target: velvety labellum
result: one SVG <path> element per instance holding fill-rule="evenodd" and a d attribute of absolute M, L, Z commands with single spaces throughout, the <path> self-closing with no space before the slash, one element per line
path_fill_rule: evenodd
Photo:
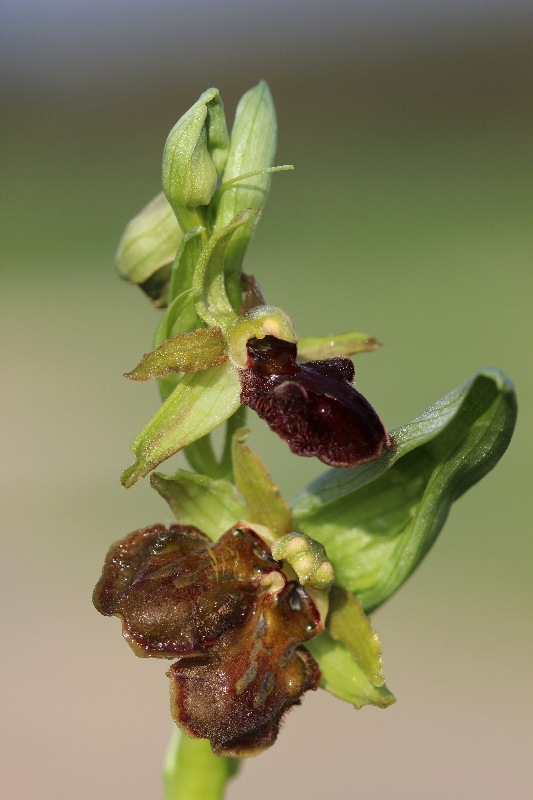
<path fill-rule="evenodd" d="M 168 673 L 171 681 L 171 705 L 176 723 L 188 734 L 200 738 L 209 738 L 215 754 L 244 757 L 255 755 L 274 743 L 284 711 L 300 702 L 300 696 L 309 689 L 316 689 L 320 678 L 318 666 L 308 650 L 295 643 L 312 638 L 316 632 L 317 619 L 313 603 L 303 589 L 297 583 L 289 583 L 279 595 L 264 594 L 259 600 L 257 608 L 242 630 L 231 630 L 224 634 L 210 650 L 207 658 L 183 658 L 172 666 Z"/>
<path fill-rule="evenodd" d="M 214 543 L 193 525 L 154 526 L 134 532 L 111 547 L 93 597 L 96 608 L 105 615 L 116 615 L 122 620 L 124 636 L 137 655 L 179 659 L 170 669 L 172 714 L 179 727 L 193 737 L 210 739 L 214 753 L 239 756 L 254 755 L 275 741 L 283 713 L 298 702 L 305 690 L 317 688 L 321 673 L 312 655 L 301 645 L 323 631 L 322 619 L 313 600 L 299 584 L 286 578 L 264 541 L 246 523 L 238 523 Z"/>
<path fill-rule="evenodd" d="M 296 361 L 296 345 L 268 336 L 261 340 L 253 339 L 248 342 L 248 367 L 239 371 L 241 386 L 241 402 L 252 408 L 282 438 L 286 440 L 294 453 L 304 456 L 315 456 L 325 463 L 337 467 L 351 467 L 377 458 L 384 448 L 393 448 L 392 443 L 380 419 L 370 404 L 353 386 L 354 368 L 350 359 L 335 358 L 298 365 Z"/>
<path fill-rule="evenodd" d="M 107 615 L 117 615 L 122 619 L 124 636 L 138 655 L 172 657 L 176 655 L 200 653 L 228 628 L 242 624 L 254 610 L 257 590 L 263 575 L 279 567 L 258 537 L 250 531 L 229 530 L 214 545 L 206 535 L 193 526 L 171 525 L 168 530 L 159 524 L 132 534 L 112 547 L 107 557 L 101 579 L 95 590 L 94 601 L 98 610 Z"/>

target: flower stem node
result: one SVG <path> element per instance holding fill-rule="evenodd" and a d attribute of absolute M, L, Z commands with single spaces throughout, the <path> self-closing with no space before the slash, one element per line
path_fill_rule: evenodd
<path fill-rule="evenodd" d="M 324 546 L 303 533 L 293 532 L 279 538 L 272 546 L 272 555 L 278 561 L 284 560 L 288 562 L 298 576 L 299 582 L 303 585 L 307 584 L 313 589 L 328 589 L 334 581 L 334 568 L 327 558 Z"/>

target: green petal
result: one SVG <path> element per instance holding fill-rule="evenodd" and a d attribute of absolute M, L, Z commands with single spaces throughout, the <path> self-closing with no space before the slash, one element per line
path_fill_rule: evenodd
<path fill-rule="evenodd" d="M 277 486 L 272 480 L 270 474 L 258 455 L 245 444 L 245 439 L 249 432 L 249 428 L 240 428 L 234 434 L 232 442 L 232 451 L 233 471 L 237 488 L 244 499 L 246 508 L 245 518 L 252 522 L 260 523 L 278 533 L 286 533 L 294 530 L 294 523 L 291 508 L 282 496 Z"/>
<path fill-rule="evenodd" d="M 370 622 L 361 605 L 350 592 L 339 586 L 333 586 L 330 591 L 329 598 L 329 611 L 327 621 L 327 628 L 333 639 L 343 643 L 352 656 L 358 661 L 366 676 L 377 688 L 385 683 L 382 670 L 382 652 L 381 645 L 378 635 L 372 628 Z"/>
<path fill-rule="evenodd" d="M 277 138 L 277 124 L 273 101 L 267 84 L 263 81 L 243 95 L 238 105 L 231 135 L 230 149 L 223 177 L 223 185 L 214 198 L 216 231 L 226 227 L 236 215 L 244 209 L 251 208 L 261 210 L 268 196 L 271 179 L 270 173 L 243 179 L 242 182 L 231 183 L 235 178 L 272 167 L 274 160 Z M 235 308 L 239 309 L 241 294 L 239 278 L 245 252 L 258 221 L 259 215 L 249 219 L 247 223 L 233 238 L 228 248 L 225 263 L 229 297 Z"/>
<path fill-rule="evenodd" d="M 195 525 L 212 539 L 216 540 L 239 520 L 247 518 L 245 507 L 234 486 L 230 482 L 220 479 L 216 480 L 203 475 L 179 469 L 175 474 L 168 476 L 158 473 L 152 473 L 150 480 L 151 484 L 168 503 L 179 523 Z"/>
<path fill-rule="evenodd" d="M 319 337 L 308 337 L 300 338 L 298 344 L 298 359 L 302 361 L 327 359 L 328 358 L 353 355 L 364 352 L 370 352 L 380 348 L 380 343 L 374 338 L 359 332 L 350 333 Z"/>
<path fill-rule="evenodd" d="M 326 631 L 306 644 L 318 662 L 321 672 L 321 687 L 343 700 L 352 704 L 359 709 L 367 704 L 385 708 L 395 702 L 395 698 L 385 685 L 377 687 L 367 678 L 360 664 L 352 656 L 341 642 L 335 642 Z"/>
<path fill-rule="evenodd" d="M 165 305 L 171 266 L 182 238 L 182 233 L 172 209 L 163 193 L 160 193 L 137 214 L 127 225 L 119 244 L 116 256 L 116 268 L 121 277 L 141 286 L 157 305 Z"/>
<path fill-rule="evenodd" d="M 222 363 L 226 360 L 226 350 L 224 338 L 219 327 L 213 328 L 201 328 L 188 333 L 181 333 L 172 338 L 165 341 L 155 350 L 145 354 L 138 366 L 129 373 L 125 373 L 125 377 L 132 380 L 143 381 L 162 376 L 175 372 L 193 372 L 202 371 Z"/>
<path fill-rule="evenodd" d="M 130 487 L 141 477 L 146 475 L 154 468 L 175 453 L 208 433 L 231 416 L 240 405 L 240 385 L 235 369 L 228 362 L 199 373 L 187 373 L 159 410 L 136 438 L 131 446 L 136 458 L 136 462 L 123 473 L 122 482 L 125 487 Z"/>
<path fill-rule="evenodd" d="M 240 759 L 216 756 L 212 752 L 208 739 L 191 739 L 176 728 L 173 733 L 166 757 L 164 768 L 165 793 L 164 800 L 223 800 L 226 793 L 226 783 L 239 771 Z"/>
<path fill-rule="evenodd" d="M 516 420 L 516 400 L 511 382 L 498 370 L 487 367 L 426 411 L 422 416 L 391 434 L 397 445 L 396 453 L 386 453 L 374 462 L 345 470 L 330 470 L 312 484 L 297 502 L 294 510 L 297 527 L 324 544 L 335 569 L 336 582 L 355 594 L 367 612 L 377 607 L 395 592 L 419 564 L 442 528 L 452 503 L 493 468 L 508 446 Z"/>

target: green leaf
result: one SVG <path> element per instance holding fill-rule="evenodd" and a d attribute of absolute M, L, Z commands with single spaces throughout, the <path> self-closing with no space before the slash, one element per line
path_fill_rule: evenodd
<path fill-rule="evenodd" d="M 370 352 L 380 348 L 380 343 L 374 338 L 359 332 L 350 333 L 319 337 L 303 337 L 298 340 L 298 357 L 299 361 L 319 360 L 342 356 L 349 356 L 365 352 Z"/>
<path fill-rule="evenodd" d="M 171 739 L 164 764 L 165 800 L 223 800 L 227 783 L 236 773 L 240 766 L 240 759 L 215 756 L 212 751 L 208 739 L 191 739 L 176 728 Z"/>
<path fill-rule="evenodd" d="M 277 485 L 273 482 L 267 469 L 257 454 L 244 443 L 249 432 L 249 428 L 240 428 L 233 434 L 232 451 L 233 471 L 237 488 L 244 499 L 246 507 L 245 518 L 252 522 L 260 523 L 277 533 L 286 533 L 294 530 L 294 523 L 291 509 L 281 494 Z"/>
<path fill-rule="evenodd" d="M 235 183 L 234 179 L 272 167 L 277 143 L 277 124 L 273 101 L 267 84 L 263 81 L 243 95 L 238 105 L 231 135 L 230 148 L 223 177 L 223 184 L 213 201 L 216 213 L 214 226 L 217 231 L 226 227 L 237 214 L 248 207 L 261 211 L 268 196 L 271 179 L 270 173 L 256 175 Z M 244 255 L 259 218 L 259 214 L 247 222 L 232 239 L 226 253 L 225 264 L 229 298 L 237 311 L 242 300 L 239 280 Z"/>
<path fill-rule="evenodd" d="M 235 370 L 230 363 L 226 363 L 198 373 L 186 373 L 174 391 L 133 442 L 132 449 L 136 457 L 134 464 L 123 472 L 122 484 L 127 488 L 131 486 L 141 477 L 146 475 L 159 464 L 189 444 L 201 438 L 231 416 L 240 405 L 240 384 Z"/>
<path fill-rule="evenodd" d="M 171 266 L 182 238 L 182 232 L 172 209 L 162 192 L 160 193 L 137 214 L 127 225 L 119 244 L 116 256 L 116 268 L 121 277 L 138 285 L 159 305 L 165 305 Z"/>
<path fill-rule="evenodd" d="M 143 381 L 162 376 L 175 372 L 193 372 L 202 371 L 222 363 L 227 359 L 225 341 L 220 328 L 214 328 L 202 328 L 186 333 L 181 333 L 165 341 L 155 350 L 144 355 L 141 361 L 135 369 L 125 375 L 129 380 Z"/>
<path fill-rule="evenodd" d="M 339 586 L 332 586 L 329 595 L 329 609 L 327 621 L 327 628 L 333 639 L 344 644 L 351 655 L 358 661 L 366 676 L 375 686 L 382 686 L 384 682 L 382 667 L 382 652 L 381 645 L 378 635 L 372 628 L 370 622 L 361 605 L 350 592 Z"/>
<path fill-rule="evenodd" d="M 235 486 L 226 480 L 215 480 L 203 475 L 179 469 L 175 474 L 168 476 L 158 473 L 152 473 L 150 480 L 151 485 L 168 503 L 179 523 L 194 525 L 208 535 L 211 539 L 216 540 L 240 519 L 248 519 L 244 504 L 239 497 Z"/>
<path fill-rule="evenodd" d="M 412 422 L 392 432 L 397 448 L 395 453 L 385 453 L 375 461 L 352 469 L 329 471 L 311 485 L 295 504 L 294 511 L 297 527 L 324 544 L 336 574 L 336 582 L 352 592 L 361 602 L 367 612 L 379 606 L 398 589 L 418 565 L 433 543 L 445 522 L 452 503 L 493 468 L 508 446 L 516 420 L 516 400 L 511 382 L 497 369 L 488 368 L 479 372 Z"/>
<path fill-rule="evenodd" d="M 193 278 L 193 287 L 199 298 L 196 303 L 196 312 L 207 325 L 220 325 L 225 331 L 234 322 L 237 316 L 228 299 L 226 292 L 224 269 L 224 257 L 233 235 L 257 213 L 252 209 L 244 209 L 237 214 L 227 226 L 212 234 L 199 257 Z"/>
<path fill-rule="evenodd" d="M 360 664 L 352 656 L 341 642 L 335 642 L 328 633 L 324 632 L 307 643 L 306 647 L 310 650 L 318 662 L 321 672 L 320 686 L 342 700 L 350 703 L 358 709 L 366 705 L 372 705 L 385 708 L 395 702 L 394 696 L 385 685 L 377 687 L 367 678 Z"/>

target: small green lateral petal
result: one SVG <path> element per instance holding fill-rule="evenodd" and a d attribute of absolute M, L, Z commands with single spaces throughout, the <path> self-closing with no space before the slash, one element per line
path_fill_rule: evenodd
<path fill-rule="evenodd" d="M 158 473 L 152 473 L 150 480 L 151 485 L 168 503 L 179 523 L 193 525 L 204 532 L 213 540 L 217 540 L 221 534 L 233 526 L 236 521 L 247 518 L 245 505 L 239 497 L 235 486 L 229 482 L 221 479 L 212 479 L 206 476 L 184 470 L 180 470 L 169 476 Z"/>
<path fill-rule="evenodd" d="M 251 522 L 259 523 L 280 534 L 295 530 L 292 512 L 289 505 L 282 496 L 277 486 L 272 480 L 270 474 L 258 455 L 245 444 L 245 440 L 249 432 L 249 428 L 240 428 L 233 434 L 232 448 L 233 471 L 237 488 L 244 499 L 246 508 L 245 518 Z"/>
<path fill-rule="evenodd" d="M 385 685 L 377 687 L 368 679 L 360 665 L 341 642 L 334 641 L 328 633 L 325 632 L 305 644 L 319 664 L 321 675 L 320 686 L 337 697 L 353 705 L 358 709 L 366 705 L 372 705 L 382 708 L 386 708 L 395 702 L 395 698 Z"/>
<path fill-rule="evenodd" d="M 488 368 L 479 372 L 412 422 L 390 433 L 397 446 L 394 453 L 385 453 L 376 460 L 352 469 L 331 469 L 311 485 L 295 504 L 294 511 L 297 528 L 324 544 L 336 572 L 336 582 L 352 592 L 368 612 L 380 605 L 400 587 L 426 554 L 442 528 L 453 502 L 494 467 L 508 446 L 516 421 L 516 400 L 511 382 L 499 370 Z"/>
<path fill-rule="evenodd" d="M 201 438 L 227 419 L 236 411 L 240 404 L 240 384 L 235 369 L 227 362 L 199 373 L 187 373 L 159 410 L 133 442 L 132 449 L 136 457 L 135 463 L 122 474 L 122 484 L 128 488 L 169 457 L 191 443 Z"/>
<path fill-rule="evenodd" d="M 298 346 L 298 360 L 302 361 L 319 360 L 335 357 L 349 356 L 361 353 L 374 351 L 380 348 L 381 344 L 374 338 L 362 333 L 355 332 L 350 333 L 319 337 L 304 337 L 299 339 Z"/>
<path fill-rule="evenodd" d="M 213 328 L 201 328 L 188 333 L 181 333 L 172 338 L 165 341 L 155 350 L 145 355 L 137 367 L 124 376 L 131 380 L 143 381 L 162 376 L 175 372 L 193 372 L 202 371 L 222 363 L 226 360 L 226 350 L 224 338 L 219 327 Z"/>
<path fill-rule="evenodd" d="M 327 628 L 333 639 L 343 643 L 352 656 L 358 661 L 366 676 L 375 686 L 379 687 L 385 684 L 382 669 L 382 653 L 381 644 L 377 633 L 373 630 L 360 602 L 355 599 L 351 593 L 339 586 L 333 586 L 330 591 L 329 598 L 329 611 L 327 621 Z"/>

